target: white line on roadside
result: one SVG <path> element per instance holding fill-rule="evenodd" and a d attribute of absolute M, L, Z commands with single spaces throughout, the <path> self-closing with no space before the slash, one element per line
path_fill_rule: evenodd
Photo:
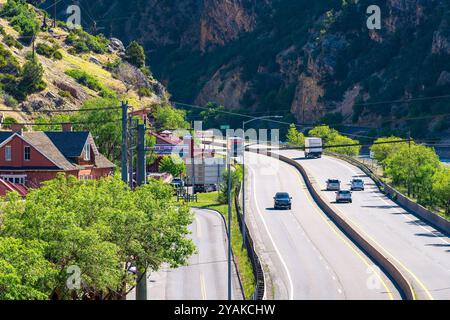
<path fill-rule="evenodd" d="M 294 290 L 294 288 L 291 276 L 288 268 L 286 263 L 283 258 L 270 232 L 264 217 L 260 210 L 258 201 L 256 195 L 256 179 L 253 179 L 256 175 L 253 169 L 254 168 L 248 167 L 252 173 L 253 177 L 252 181 L 253 187 L 253 195 L 256 207 L 256 210 L 261 218 L 267 233 L 278 256 L 286 272 L 288 278 L 290 289 L 289 296 L 289 300 L 293 300 Z"/>

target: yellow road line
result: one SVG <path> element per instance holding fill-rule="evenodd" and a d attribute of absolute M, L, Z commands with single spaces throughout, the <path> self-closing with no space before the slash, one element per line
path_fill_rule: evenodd
<path fill-rule="evenodd" d="M 321 218 L 329 227 L 340 239 L 342 241 L 350 248 L 363 263 L 373 271 L 381 282 L 386 290 L 389 296 L 390 300 L 394 300 L 393 294 L 384 280 L 380 275 L 366 259 L 362 256 L 360 252 L 356 250 L 352 244 L 350 243 L 348 239 L 344 237 L 341 233 L 337 231 L 335 226 L 328 220 L 323 212 L 318 208 L 316 203 L 314 202 L 309 193 L 304 190 L 305 186 L 302 178 L 299 172 L 290 166 L 291 170 L 295 171 L 295 176 L 301 181 L 302 190 L 306 197 L 308 201 L 312 206 L 319 214 Z"/>

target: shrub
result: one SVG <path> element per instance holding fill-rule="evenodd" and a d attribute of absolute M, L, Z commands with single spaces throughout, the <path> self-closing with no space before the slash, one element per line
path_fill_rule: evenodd
<path fill-rule="evenodd" d="M 103 53 L 107 52 L 109 40 L 105 38 L 102 34 L 94 36 L 86 32 L 81 29 L 73 29 L 70 33 L 66 39 L 66 43 L 72 46 L 71 52 L 80 53 L 90 52 L 92 51 L 96 53 Z"/>
<path fill-rule="evenodd" d="M 74 69 L 69 69 L 71 70 L 66 70 L 65 73 L 69 76 L 73 78 L 79 83 L 97 92 L 100 92 L 103 88 L 102 84 L 98 81 L 98 79 L 82 70 Z"/>
<path fill-rule="evenodd" d="M 17 124 L 18 122 L 17 120 L 11 117 L 5 117 L 5 119 L 4 119 L 2 127 L 5 129 L 11 129 L 11 125 L 13 124 Z"/>
<path fill-rule="evenodd" d="M 61 51 L 57 50 L 53 55 L 53 58 L 56 60 L 61 60 L 63 59 L 63 55 L 62 55 Z"/>
<path fill-rule="evenodd" d="M 3 96 L 3 100 L 5 105 L 12 108 L 16 108 L 18 105 L 18 101 L 12 96 L 8 94 L 4 94 Z"/>
<path fill-rule="evenodd" d="M 23 49 L 23 45 L 12 36 L 10 35 L 5 35 L 3 39 L 3 40 L 7 46 L 11 47 L 15 47 L 20 50 Z"/>
<path fill-rule="evenodd" d="M 5 4 L 1 13 L 3 15 L 8 19 L 11 25 L 23 38 L 22 38 L 25 43 L 30 43 L 33 37 L 38 33 L 39 29 L 39 23 L 35 13 L 26 2 L 19 0 L 8 0 L 6 4 Z"/>
<path fill-rule="evenodd" d="M 27 61 L 24 66 L 21 76 L 17 84 L 16 97 L 22 100 L 28 95 L 32 93 L 44 90 L 46 88 L 46 84 L 42 79 L 44 72 L 42 65 L 36 60 Z"/>
<path fill-rule="evenodd" d="M 137 41 L 133 41 L 127 46 L 126 51 L 125 60 L 127 61 L 131 64 L 139 68 L 143 68 L 145 65 L 145 53 L 143 47 L 136 42 Z"/>

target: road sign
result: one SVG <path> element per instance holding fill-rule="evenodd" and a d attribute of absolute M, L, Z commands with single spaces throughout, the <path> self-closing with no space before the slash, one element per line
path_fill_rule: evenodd
<path fill-rule="evenodd" d="M 228 139 L 228 153 L 230 157 L 239 157 L 243 155 L 244 149 L 244 141 L 242 138 L 236 137 L 232 137 Z"/>
<path fill-rule="evenodd" d="M 230 129 L 230 125 L 223 125 L 219 127 L 221 128 L 219 129 L 224 130 L 229 130 Z"/>

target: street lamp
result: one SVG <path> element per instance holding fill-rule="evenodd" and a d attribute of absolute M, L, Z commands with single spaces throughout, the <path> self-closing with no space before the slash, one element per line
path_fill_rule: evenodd
<path fill-rule="evenodd" d="M 244 120 L 242 124 L 243 136 L 243 146 L 244 148 L 242 158 L 243 156 L 242 169 L 242 174 L 243 178 L 242 185 L 242 222 L 241 220 L 242 225 L 243 243 L 243 247 L 245 247 L 246 241 L 246 228 L 245 219 L 246 215 L 245 204 L 245 153 L 246 149 L 245 142 L 246 142 L 245 137 L 245 128 L 246 124 L 253 122 L 253 121 L 271 119 L 277 119 L 284 118 L 281 116 L 261 116 L 263 117 L 258 117 L 245 121 Z"/>

